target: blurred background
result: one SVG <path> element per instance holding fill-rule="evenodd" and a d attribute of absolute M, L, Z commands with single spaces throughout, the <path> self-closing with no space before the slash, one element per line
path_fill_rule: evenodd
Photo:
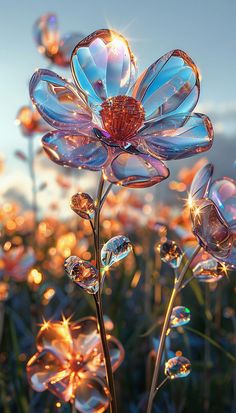
<path fill-rule="evenodd" d="M 37 221 L 35 227 L 34 195 L 32 191 L 32 165 L 28 160 L 29 138 L 24 137 L 15 121 L 20 107 L 29 104 L 28 83 L 35 69 L 50 67 L 50 61 L 38 52 L 32 33 L 33 24 L 41 16 L 49 12 L 57 14 L 60 33 L 79 32 L 85 36 L 100 28 L 113 28 L 126 36 L 137 59 L 140 73 L 164 53 L 177 48 L 186 51 L 198 66 L 202 77 L 200 98 L 196 111 L 207 114 L 212 120 L 215 131 L 215 139 L 212 149 L 203 156 L 215 164 L 215 177 L 225 175 L 236 179 L 236 28 L 235 24 L 236 0 L 165 0 L 128 1 L 34 0 L 9 0 L 1 3 L 0 23 L 1 37 L 1 89 L 0 200 L 1 249 L 0 260 L 0 364 L 0 413 L 37 413 L 70 413 L 70 405 L 60 402 L 49 393 L 38 394 L 30 391 L 25 374 L 26 362 L 35 351 L 35 339 L 43 314 L 46 319 L 59 319 L 62 313 L 75 319 L 94 313 L 93 302 L 64 277 L 63 261 L 69 255 L 78 255 L 87 260 L 93 257 L 91 230 L 85 221 L 78 220 L 68 205 L 71 195 L 79 190 L 94 194 L 98 178 L 97 173 L 69 171 L 49 161 L 41 150 L 40 133 L 34 139 L 34 181 L 37 191 Z M 151 371 L 164 311 L 172 287 L 173 277 L 168 267 L 161 265 L 156 246 L 167 237 L 175 239 L 185 247 L 182 235 L 190 232 L 190 224 L 184 206 L 195 163 L 200 167 L 202 155 L 168 164 L 171 172 L 169 179 L 151 189 L 112 191 L 103 212 L 102 238 L 106 240 L 120 233 L 128 235 L 135 247 L 135 255 L 127 259 L 123 264 L 112 269 L 106 284 L 104 306 L 115 325 L 114 333 L 125 346 L 126 357 L 116 376 L 119 401 L 119 413 L 133 413 L 144 412 Z M 189 308 L 192 314 L 191 331 L 182 328 L 170 335 L 166 352 L 172 355 L 181 350 L 192 361 L 193 373 L 185 381 L 169 383 L 158 396 L 153 413 L 236 413 L 236 358 L 235 273 L 217 283 L 203 284 L 193 281 L 178 300 Z M 69 69 L 55 67 L 51 69 L 65 77 L 71 78 Z"/>

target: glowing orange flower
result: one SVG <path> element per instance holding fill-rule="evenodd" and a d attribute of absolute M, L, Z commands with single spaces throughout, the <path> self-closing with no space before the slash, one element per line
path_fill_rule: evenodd
<path fill-rule="evenodd" d="M 100 338 L 97 329 L 96 319 L 92 317 L 82 318 L 78 323 L 70 323 L 65 319 L 61 322 L 45 322 L 42 326 L 38 334 L 36 343 L 38 352 L 30 359 L 27 365 L 27 372 L 29 381 L 32 387 L 36 391 L 41 392 L 47 389 L 64 401 L 74 403 L 76 408 L 82 413 L 86 413 L 90 411 L 102 413 L 108 408 L 109 402 L 109 393 L 104 380 L 105 374 L 105 367 Z M 124 357 L 124 351 L 122 346 L 117 339 L 107 334 L 107 336 L 110 354 L 113 371 L 117 369 L 121 363 Z"/>

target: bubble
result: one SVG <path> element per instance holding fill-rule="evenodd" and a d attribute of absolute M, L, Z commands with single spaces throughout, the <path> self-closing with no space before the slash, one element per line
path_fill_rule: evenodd
<path fill-rule="evenodd" d="M 160 253 L 161 260 L 166 263 L 173 268 L 176 269 L 180 266 L 184 253 L 178 245 L 173 241 L 168 240 L 162 244 L 160 244 L 158 248 Z"/>
<path fill-rule="evenodd" d="M 90 220 L 94 218 L 95 212 L 95 207 L 93 199 L 91 198 L 89 194 L 81 192 L 77 193 L 72 196 L 70 206 L 73 211 L 78 215 L 84 219 Z"/>
<path fill-rule="evenodd" d="M 104 245 L 101 251 L 101 261 L 103 266 L 108 266 L 108 267 L 126 257 L 132 250 L 132 245 L 130 241 L 127 237 L 120 235 L 119 235 L 112 238 L 105 244 Z"/>
<path fill-rule="evenodd" d="M 177 327 L 182 326 L 186 324 L 190 321 L 191 317 L 191 315 L 190 311 L 187 307 L 181 306 L 177 306 L 173 308 L 171 317 L 170 322 L 170 327 Z"/>
<path fill-rule="evenodd" d="M 99 276 L 98 271 L 92 264 L 87 261 L 82 260 L 76 256 L 71 256 L 66 259 L 64 264 L 65 270 L 70 279 L 78 285 L 83 289 L 90 294 L 94 294 L 98 292 L 99 288 Z"/>
<path fill-rule="evenodd" d="M 181 356 L 177 356 L 170 359 L 165 363 L 165 375 L 171 379 L 183 378 L 189 375 L 191 371 L 191 365 L 190 361 L 186 358 Z"/>

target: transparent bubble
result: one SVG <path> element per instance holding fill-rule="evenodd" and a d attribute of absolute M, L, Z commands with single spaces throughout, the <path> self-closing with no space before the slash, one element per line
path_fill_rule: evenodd
<path fill-rule="evenodd" d="M 173 268 L 176 269 L 180 266 L 184 253 L 178 245 L 173 241 L 168 240 L 164 243 L 159 245 L 158 249 L 159 249 L 161 260 L 166 263 Z"/>
<path fill-rule="evenodd" d="M 76 256 L 71 256 L 66 259 L 64 265 L 66 272 L 70 279 L 71 279 L 79 286 L 90 294 L 94 294 L 98 292 L 99 286 L 99 279 L 98 270 L 90 263 L 86 261 L 82 260 Z"/>
<path fill-rule="evenodd" d="M 130 241 L 127 237 L 120 235 L 119 235 L 112 238 L 105 244 L 104 245 L 101 251 L 101 260 L 103 267 L 108 266 L 108 267 L 126 257 L 132 250 L 132 245 Z"/>
<path fill-rule="evenodd" d="M 187 358 L 180 356 L 176 357 L 174 357 L 168 360 L 165 364 L 165 375 L 172 379 L 183 378 L 189 375 L 191 371 L 191 365 L 190 361 Z"/>
<path fill-rule="evenodd" d="M 193 269 L 193 276 L 201 282 L 210 283 L 218 281 L 223 278 L 226 274 L 224 270 L 224 265 L 220 264 L 218 261 L 213 258 L 203 261 L 199 262 Z"/>
<path fill-rule="evenodd" d="M 70 206 L 73 211 L 77 214 L 84 219 L 90 220 L 94 218 L 95 212 L 95 206 L 93 200 L 89 194 L 80 192 L 78 193 L 77 193 L 72 196 Z"/>
<path fill-rule="evenodd" d="M 190 321 L 191 317 L 191 315 L 190 311 L 187 307 L 181 306 L 177 306 L 173 308 L 170 323 L 171 328 L 176 327 L 182 326 L 186 324 Z"/>

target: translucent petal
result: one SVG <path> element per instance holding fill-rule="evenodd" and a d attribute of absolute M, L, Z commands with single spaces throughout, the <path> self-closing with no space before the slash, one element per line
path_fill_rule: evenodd
<path fill-rule="evenodd" d="M 196 175 L 195 175 L 190 188 L 190 195 L 192 200 L 200 199 L 207 196 L 213 173 L 214 169 L 213 165 L 211 164 L 206 164 L 198 171 Z"/>
<path fill-rule="evenodd" d="M 191 364 L 189 360 L 186 358 L 181 356 L 179 357 L 175 357 L 168 360 L 165 364 L 165 375 L 172 379 L 183 378 L 189 375 L 191 371 Z"/>
<path fill-rule="evenodd" d="M 59 43 L 58 53 L 54 55 L 52 59 L 54 64 L 56 64 L 60 66 L 68 66 L 70 63 L 71 56 L 74 49 L 84 36 L 82 33 L 68 33 L 62 37 Z"/>
<path fill-rule="evenodd" d="M 141 152 L 148 153 L 157 158 L 166 160 L 186 158 L 205 151 L 209 150 L 213 141 L 213 129 L 209 118 L 201 114 L 193 114 L 191 115 L 184 113 L 169 116 L 158 121 L 147 123 L 142 130 L 138 132 L 138 136 L 132 140 L 132 144 Z"/>
<path fill-rule="evenodd" d="M 86 366 L 88 370 L 95 374 L 102 376 L 100 377 L 105 377 L 106 372 L 105 367 L 105 365 L 103 353 L 100 341 L 99 340 L 99 345 L 96 347 L 94 349 L 90 356 L 89 360 L 87 362 Z M 108 344 L 110 357 L 112 366 L 112 370 L 114 371 L 119 367 L 123 360 L 125 354 L 124 349 L 120 342 L 114 337 L 110 336 L 107 336 L 108 340 Z"/>
<path fill-rule="evenodd" d="M 70 401 L 72 399 L 73 395 L 73 375 L 72 375 L 70 370 L 67 371 L 59 372 L 58 373 L 58 374 L 49 381 L 48 386 L 48 390 L 50 391 L 60 399 L 66 402 Z"/>
<path fill-rule="evenodd" d="M 79 88 L 87 93 L 90 105 L 96 106 L 100 104 L 109 97 L 126 94 L 133 80 L 135 68 L 136 67 L 134 57 L 125 38 L 116 32 L 109 30 L 98 30 L 80 42 L 73 53 L 71 62 L 72 72 L 75 82 Z"/>
<path fill-rule="evenodd" d="M 29 87 L 31 100 L 36 106 L 41 115 L 49 124 L 58 129 L 74 131 L 78 130 L 78 126 L 83 127 L 89 123 L 91 119 L 91 115 L 84 96 L 80 92 L 80 96 L 75 87 L 57 74 L 49 70 L 39 69 L 32 76 Z"/>
<path fill-rule="evenodd" d="M 132 245 L 129 239 L 123 235 L 119 235 L 112 238 L 106 243 L 103 246 L 101 250 L 101 260 L 102 264 L 105 268 L 107 265 L 108 267 L 126 257 L 132 250 Z"/>
<path fill-rule="evenodd" d="M 68 325 L 66 323 L 54 322 L 44 322 L 38 334 L 37 339 L 37 343 L 36 341 L 38 351 L 48 350 L 52 352 L 65 363 L 65 360 L 70 358 L 70 356 L 73 346 L 72 339 Z"/>
<path fill-rule="evenodd" d="M 193 232 L 197 237 L 202 247 L 208 251 L 212 255 L 220 260 L 226 260 L 230 256 L 232 249 L 233 236 L 231 231 L 229 227 L 224 219 L 220 214 L 219 210 L 211 200 L 205 199 L 200 199 L 195 202 L 193 207 L 191 210 L 191 217 L 193 225 Z"/>
<path fill-rule="evenodd" d="M 92 412 L 97 413 L 101 413 L 105 412 L 109 405 L 109 393 L 107 388 L 104 382 L 100 379 L 96 377 L 87 377 L 83 378 L 79 384 L 75 393 L 75 406 L 78 411 L 82 413 L 90 413 Z"/>
<path fill-rule="evenodd" d="M 57 18 L 55 14 L 47 14 L 40 17 L 35 23 L 33 28 L 33 32 L 36 43 L 40 52 L 45 54 L 46 56 L 50 57 L 57 53 L 59 46 L 59 36 L 58 23 Z"/>
<path fill-rule="evenodd" d="M 210 188 L 209 193 L 209 197 L 217 206 L 221 212 L 221 213 L 227 222 L 229 226 L 236 227 L 236 181 L 232 179 L 225 177 L 227 178 L 220 179 L 213 182 Z"/>
<path fill-rule="evenodd" d="M 148 155 L 144 155 L 140 154 L 139 155 L 133 154 L 126 152 L 121 152 L 104 170 L 105 178 L 109 181 L 113 183 L 127 187 L 136 188 L 143 188 L 152 186 L 160 182 L 165 179 L 169 177 L 169 171 L 167 167 L 160 161 Z"/>
<path fill-rule="evenodd" d="M 37 353 L 28 361 L 27 366 L 27 376 L 32 388 L 36 391 L 41 392 L 48 388 L 48 383 L 59 375 L 64 376 L 68 375 L 68 371 L 66 371 L 66 365 L 63 365 L 61 361 L 53 352 L 49 351 L 42 351 L 41 353 Z"/>
<path fill-rule="evenodd" d="M 134 87 L 133 96 L 142 103 L 146 114 L 146 120 L 150 120 L 158 117 L 172 113 L 184 113 L 191 112 L 197 103 L 200 89 L 198 69 L 189 56 L 184 52 L 180 50 L 173 50 L 163 56 L 149 67 L 138 79 Z"/>
<path fill-rule="evenodd" d="M 82 260 L 76 256 L 69 256 L 65 261 L 64 267 L 69 277 L 79 286 L 89 294 L 96 294 L 99 289 L 99 275 L 98 271 L 90 262 Z"/>
<path fill-rule="evenodd" d="M 76 168 L 88 169 L 96 171 L 101 170 L 102 166 L 106 163 L 108 156 L 107 148 L 95 137 L 83 136 L 84 135 L 69 134 L 66 132 L 58 131 L 54 131 L 44 136 L 42 140 L 43 146 L 44 149 L 51 160 L 60 165 Z"/>
<path fill-rule="evenodd" d="M 90 355 L 96 346 L 98 346 L 100 341 L 100 337 L 98 333 L 97 326 L 97 320 L 93 317 L 87 317 L 80 320 L 76 323 L 70 324 L 70 330 L 73 341 L 73 350 L 75 354 L 81 354 L 87 359 Z"/>
<path fill-rule="evenodd" d="M 190 310 L 186 307 L 182 306 L 177 306 L 173 308 L 171 316 L 170 323 L 171 328 L 176 327 L 182 326 L 190 322 L 191 316 Z"/>

